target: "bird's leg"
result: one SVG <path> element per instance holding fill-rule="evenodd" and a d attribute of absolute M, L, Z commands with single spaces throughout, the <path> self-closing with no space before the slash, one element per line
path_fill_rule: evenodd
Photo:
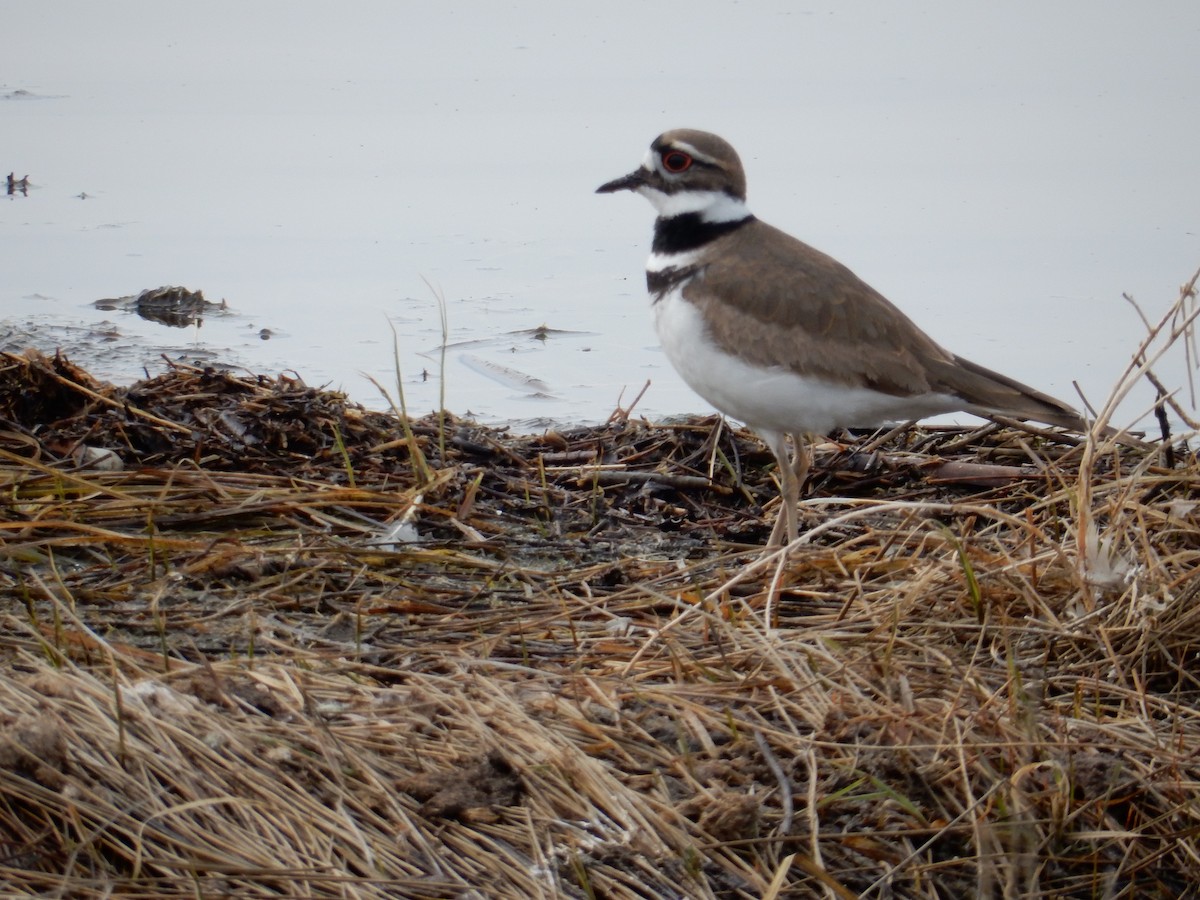
<path fill-rule="evenodd" d="M 799 496 L 799 487 L 796 479 L 795 464 L 794 460 L 789 460 L 786 434 L 781 432 L 760 432 L 777 460 L 781 493 L 780 506 L 767 546 L 775 547 L 795 539 L 798 532 L 796 520 L 796 508 Z"/>
<path fill-rule="evenodd" d="M 803 490 L 809 476 L 811 460 L 811 454 L 808 448 L 808 435 L 800 433 L 792 433 L 792 442 L 794 447 L 792 461 L 792 469 L 796 479 L 797 504 L 799 500 L 799 495 Z"/>
<path fill-rule="evenodd" d="M 791 465 L 793 476 L 793 496 L 790 503 L 790 533 L 789 542 L 794 541 L 798 534 L 799 502 L 809 475 L 811 459 L 808 444 L 807 435 L 800 433 L 792 433 L 793 453 Z"/>
<path fill-rule="evenodd" d="M 767 442 L 779 462 L 781 490 L 781 506 L 767 546 L 772 547 L 795 541 L 798 535 L 798 505 L 801 492 L 807 480 L 810 469 L 811 457 L 807 447 L 806 435 L 794 432 L 791 436 L 794 447 L 790 461 L 787 455 L 785 435 L 766 435 Z"/>

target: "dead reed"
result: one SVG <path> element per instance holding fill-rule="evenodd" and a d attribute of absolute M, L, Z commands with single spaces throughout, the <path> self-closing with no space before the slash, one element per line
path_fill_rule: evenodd
<path fill-rule="evenodd" d="M 62 358 L 0 358 L 0 615 L 0 894 L 80 897 L 1183 897 L 1200 880 L 1200 468 L 1191 449 L 1099 448 L 1004 428 L 904 430 L 859 451 L 820 450 L 806 536 L 786 557 L 757 557 L 770 523 L 769 455 L 749 436 L 709 419 L 658 425 L 620 419 L 603 427 L 521 436 L 437 416 L 413 422 L 410 440 L 393 417 L 365 411 L 295 380 L 248 378 L 182 367 L 124 390 L 96 382 Z"/>

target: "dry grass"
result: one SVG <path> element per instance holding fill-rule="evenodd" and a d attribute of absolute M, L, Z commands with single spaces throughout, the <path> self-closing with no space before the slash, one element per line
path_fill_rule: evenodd
<path fill-rule="evenodd" d="M 3 641 L 0 650 L 0 894 L 76 897 L 765 897 L 1179 897 L 1200 882 L 1200 465 L 1181 447 L 1170 465 L 1151 450 L 1080 447 L 1007 429 L 909 431 L 887 439 L 884 458 L 818 452 L 819 478 L 805 508 L 810 530 L 785 557 L 746 551 L 770 530 L 768 456 L 750 437 L 707 420 L 660 426 L 631 422 L 530 437 L 423 419 L 406 440 L 395 421 L 294 381 L 241 378 L 183 368 L 125 391 L 96 383 L 64 360 L 7 356 L 0 371 Z M 1021 466 L 992 472 L 990 489 L 935 483 L 926 461 L 940 453 L 958 463 Z M 71 464 L 81 446 L 114 449 L 127 467 L 103 473 Z M 424 540 L 390 547 L 373 542 L 388 518 L 413 523 Z"/>

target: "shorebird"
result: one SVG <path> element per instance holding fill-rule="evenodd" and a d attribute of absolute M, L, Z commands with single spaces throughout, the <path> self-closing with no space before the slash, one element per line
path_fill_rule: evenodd
<path fill-rule="evenodd" d="M 658 337 L 669 361 L 693 390 L 724 414 L 743 422 L 761 436 L 780 464 L 781 507 L 767 546 L 796 540 L 799 494 L 810 467 L 807 437 L 842 427 L 865 427 L 956 411 L 1033 420 L 1084 432 L 1089 427 L 1081 415 L 1068 404 L 943 349 L 900 310 L 838 261 L 755 217 L 746 205 L 746 175 L 736 150 L 720 136 L 699 130 L 677 129 L 657 136 L 639 168 L 596 189 L 598 194 L 630 190 L 647 198 L 657 212 L 646 276 Z M 795 448 L 789 461 L 788 436 Z"/>

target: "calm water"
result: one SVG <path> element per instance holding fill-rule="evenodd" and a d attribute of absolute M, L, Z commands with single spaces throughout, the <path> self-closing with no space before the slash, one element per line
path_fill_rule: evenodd
<path fill-rule="evenodd" d="M 800 8 L 791 3 L 570 5 L 558 3 L 105 3 L 4 3 L 5 51 L 0 77 L 0 174 L 29 175 L 31 190 L 0 202 L 2 343 L 64 344 L 100 375 L 127 382 L 169 358 L 228 361 L 258 371 L 291 370 L 381 407 L 373 377 L 395 393 L 393 328 L 408 405 L 420 411 L 439 405 L 440 294 L 449 331 L 444 391 L 447 408 L 491 420 L 600 420 L 652 381 L 638 409 L 653 416 L 704 410 L 658 352 L 641 280 L 653 214 L 640 197 L 593 195 L 598 184 L 635 167 L 655 133 L 679 125 L 719 131 L 743 152 L 755 212 L 843 260 L 953 350 L 1073 401 L 1075 380 L 1095 402 L 1104 398 L 1142 333 L 1123 291 L 1157 314 L 1200 263 L 1199 61 L 1200 7 L 1193 0 L 1142 7 L 1075 2 L 977 7 L 935 2 L 902 14 L 886 2 Z M 229 303 L 233 313 L 181 331 L 91 307 L 92 301 L 176 283 Z M 1183 363 L 1162 366 L 1163 379 L 1182 385 Z"/>

